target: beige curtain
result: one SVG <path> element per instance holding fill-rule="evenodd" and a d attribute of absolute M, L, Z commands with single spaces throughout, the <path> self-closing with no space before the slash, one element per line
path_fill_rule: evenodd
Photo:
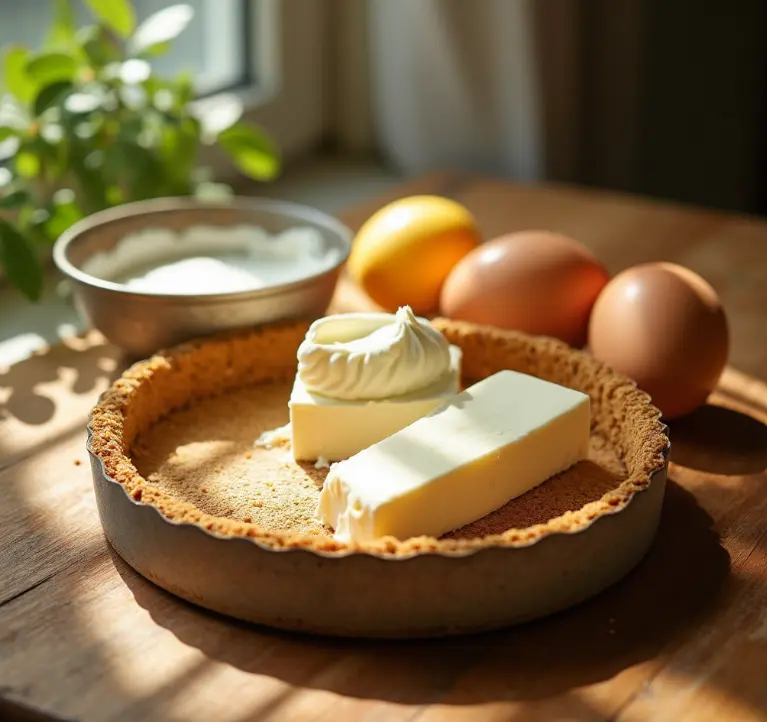
<path fill-rule="evenodd" d="M 642 0 L 467 0 L 369 0 L 350 9 L 340 0 L 335 11 L 337 77 L 342 77 L 337 95 L 335 128 L 341 128 L 340 139 L 355 149 L 376 145 L 390 162 L 405 173 L 417 173 L 436 168 L 457 167 L 500 174 L 526 181 L 555 180 L 600 182 L 620 187 L 630 186 L 636 174 L 636 106 L 638 102 Z"/>
<path fill-rule="evenodd" d="M 727 208 L 765 212 L 764 132 L 767 79 L 767 3 L 760 0 L 703 8 L 698 0 L 372 0 L 329 0 L 340 16 L 332 27 L 345 30 L 345 41 L 334 43 L 343 84 L 335 86 L 341 140 L 354 149 L 376 147 L 397 169 L 410 174 L 448 167 L 490 172 L 521 181 L 566 181 Z"/>

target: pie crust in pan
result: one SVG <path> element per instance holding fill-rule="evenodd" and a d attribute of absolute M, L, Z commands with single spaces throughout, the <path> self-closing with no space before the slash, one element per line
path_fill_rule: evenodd
<path fill-rule="evenodd" d="M 540 617 L 587 599 L 624 576 L 645 555 L 658 526 L 668 466 L 668 433 L 649 397 L 628 380 L 588 355 L 551 339 L 439 319 L 433 321 L 449 340 L 463 349 L 463 376 L 467 385 L 507 367 L 587 392 L 592 402 L 592 454 L 587 460 L 488 516 L 442 538 L 384 539 L 353 545 L 339 543 L 310 516 L 325 471 L 294 463 L 285 449 L 254 449 L 253 442 L 260 432 L 287 419 L 287 393 L 296 369 L 295 352 L 308 327 L 308 322 L 283 323 L 188 343 L 131 366 L 106 392 L 90 416 L 88 445 L 99 512 L 107 538 L 128 564 L 157 585 L 193 603 L 240 619 L 284 629 L 345 636 L 384 637 L 438 636 L 491 629 Z"/>

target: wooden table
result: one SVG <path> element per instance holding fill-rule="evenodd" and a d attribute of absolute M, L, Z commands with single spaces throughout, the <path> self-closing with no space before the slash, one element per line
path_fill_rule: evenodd
<path fill-rule="evenodd" d="M 0 373 L 0 692 L 5 699 L 0 719 L 147 720 L 235 722 L 249 720 L 367 720 L 377 722 L 451 720 L 702 720 L 767 720 L 767 383 L 767 223 L 760 220 L 565 188 L 528 188 L 460 174 L 439 174 L 400 187 L 398 195 L 426 192 L 450 195 L 474 210 L 487 237 L 515 229 L 544 227 L 574 235 L 597 252 L 613 272 L 640 261 L 663 259 L 684 263 L 706 276 L 721 294 L 730 316 L 733 340 L 731 363 L 712 404 L 674 428 L 671 476 L 659 537 L 646 560 L 623 582 L 582 606 L 531 625 L 476 637 L 417 643 L 375 643 L 303 638 L 242 625 L 185 604 L 140 578 L 111 551 L 100 531 L 83 444 L 86 413 L 123 364 L 120 354 L 94 334 L 64 343 Z M 365 302 L 351 287 L 340 286 L 335 308 L 352 309 Z M 385 199 L 345 215 L 354 227 Z"/>

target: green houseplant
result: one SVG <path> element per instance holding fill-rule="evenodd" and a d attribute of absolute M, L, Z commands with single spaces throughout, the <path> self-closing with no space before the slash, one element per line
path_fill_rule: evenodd
<path fill-rule="evenodd" d="M 172 40 L 185 29 L 194 14 L 190 5 L 178 4 L 165 8 L 138 25 L 130 0 L 85 0 L 95 24 L 76 29 L 69 0 L 55 0 L 54 19 L 43 48 L 35 53 L 19 45 L 4 48 L 0 97 L 0 265 L 9 281 L 27 297 L 36 301 L 44 285 L 40 258 L 61 233 L 85 215 L 126 202 L 156 197 L 200 194 L 211 188 L 202 169 L 198 168 L 199 152 L 204 145 L 218 145 L 244 174 L 261 181 L 274 177 L 280 168 L 276 146 L 262 129 L 241 120 L 242 107 L 235 96 L 225 96 L 216 103 L 195 102 L 192 79 L 185 73 L 169 79 L 153 73 L 150 60 L 167 51 Z"/>

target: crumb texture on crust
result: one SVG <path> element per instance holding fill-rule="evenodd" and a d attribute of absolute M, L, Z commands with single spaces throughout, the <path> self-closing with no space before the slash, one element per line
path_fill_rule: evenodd
<path fill-rule="evenodd" d="M 337 542 L 318 526 L 311 512 L 326 470 L 294 462 L 284 450 L 256 449 L 252 443 L 261 431 L 285 423 L 287 393 L 296 369 L 295 353 L 308 327 L 308 322 L 283 323 L 188 343 L 133 365 L 112 385 L 92 412 L 90 450 L 102 461 L 107 475 L 120 484 L 134 501 L 153 506 L 169 520 L 196 524 L 220 535 L 249 538 L 271 548 L 305 548 L 323 552 L 361 551 L 385 556 L 432 552 L 459 554 L 489 545 L 525 546 L 549 534 L 582 530 L 598 517 L 618 511 L 650 483 L 651 475 L 663 467 L 668 440 L 658 410 L 649 403 L 649 397 L 629 380 L 588 355 L 555 340 L 440 319 L 433 321 L 449 340 L 463 349 L 463 372 L 467 385 L 505 368 L 521 371 L 589 393 L 592 403 L 592 444 L 588 460 L 478 521 L 439 539 L 422 537 L 402 541 L 390 538 L 350 545 Z"/>

